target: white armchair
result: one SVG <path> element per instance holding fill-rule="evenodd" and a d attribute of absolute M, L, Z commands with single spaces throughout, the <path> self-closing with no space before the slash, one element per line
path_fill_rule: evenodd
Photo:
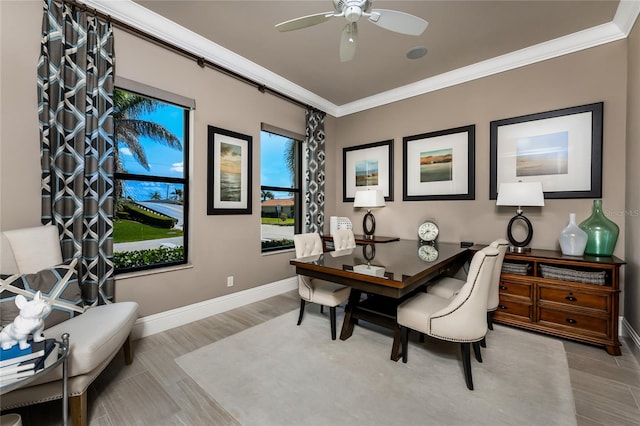
<path fill-rule="evenodd" d="M 134 302 L 119 302 L 89 308 L 79 315 L 46 329 L 44 333 L 45 337 L 59 339 L 63 333 L 70 333 L 70 351 L 68 361 L 68 391 L 71 415 L 71 419 L 74 425 L 87 425 L 87 389 L 92 382 L 106 367 L 118 352 L 123 347 L 126 365 L 133 362 L 133 353 L 129 335 L 138 316 L 138 304 Z M 2 245 L 2 273 L 32 274 L 61 264 L 63 260 L 57 228 L 53 226 L 40 226 L 3 232 L 0 241 Z M 62 371 L 60 367 L 25 387 L 3 395 L 0 401 L 1 410 L 5 410 L 62 398 Z"/>
<path fill-rule="evenodd" d="M 469 390 L 473 390 L 470 357 L 470 344 L 473 343 L 479 362 L 479 342 L 483 339 L 487 331 L 486 310 L 489 287 L 494 266 L 499 254 L 498 249 L 491 247 L 486 247 L 474 255 L 471 262 L 467 280 L 456 296 L 450 299 L 446 299 L 429 293 L 419 293 L 399 305 L 397 311 L 397 321 L 401 329 L 401 335 L 403 362 L 407 363 L 408 339 L 410 329 L 420 332 L 432 337 L 442 340 L 460 343 L 466 383 Z"/>
<path fill-rule="evenodd" d="M 306 276 L 298 275 L 299 287 L 299 292 L 301 300 L 299 317 L 297 325 L 300 325 L 302 321 L 306 302 L 316 303 L 322 306 L 330 306 L 330 311 L 331 333 L 332 340 L 336 340 L 336 306 L 344 302 L 349 298 L 351 288 L 331 282 L 313 278 Z M 322 254 L 323 247 L 320 235 L 316 233 L 294 234 L 294 241 L 296 252 L 296 258 L 299 258 Z"/>
<path fill-rule="evenodd" d="M 492 317 L 499 304 L 499 292 L 500 278 L 503 262 L 509 243 L 506 239 L 497 239 L 490 244 L 490 247 L 498 248 L 499 255 L 496 261 L 492 275 L 487 304 L 487 315 L 488 329 L 493 330 L 493 325 Z M 429 284 L 426 289 L 428 294 L 429 293 L 448 299 L 456 295 L 467 281 L 451 277 L 442 277 Z"/>

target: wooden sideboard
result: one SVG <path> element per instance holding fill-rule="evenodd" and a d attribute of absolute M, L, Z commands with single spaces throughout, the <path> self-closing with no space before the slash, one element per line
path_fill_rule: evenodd
<path fill-rule="evenodd" d="M 621 355 L 618 334 L 619 276 L 620 268 L 625 262 L 615 257 L 573 256 L 565 256 L 559 251 L 534 249 L 529 252 L 520 254 L 507 252 L 504 261 L 500 285 L 500 303 L 493 317 L 495 322 L 505 324 L 587 343 L 603 346 L 610 355 Z"/>

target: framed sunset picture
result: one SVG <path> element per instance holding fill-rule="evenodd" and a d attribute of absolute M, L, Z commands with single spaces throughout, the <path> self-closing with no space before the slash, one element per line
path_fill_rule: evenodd
<path fill-rule="evenodd" d="M 208 150 L 207 215 L 215 215 L 252 214 L 251 192 L 252 146 L 252 137 L 231 131 L 208 125 Z"/>

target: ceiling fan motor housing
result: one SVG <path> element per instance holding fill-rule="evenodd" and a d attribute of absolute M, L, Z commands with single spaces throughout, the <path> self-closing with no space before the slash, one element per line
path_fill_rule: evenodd
<path fill-rule="evenodd" d="M 372 0 L 333 0 L 334 6 L 337 13 L 344 15 L 348 22 L 355 22 L 362 16 L 363 12 L 368 12 L 371 8 L 372 4 Z"/>

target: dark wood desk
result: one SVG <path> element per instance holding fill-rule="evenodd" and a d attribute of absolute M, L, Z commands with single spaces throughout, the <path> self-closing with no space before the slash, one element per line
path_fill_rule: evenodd
<path fill-rule="evenodd" d="M 401 239 L 399 237 L 395 237 L 377 236 L 367 237 L 364 235 L 358 234 L 354 234 L 356 245 L 365 245 L 380 244 L 398 241 Z M 330 234 L 321 236 L 323 245 L 323 251 L 329 251 L 333 249 L 332 245 L 330 249 L 327 247 L 327 243 L 333 243 L 333 238 Z"/>
<path fill-rule="evenodd" d="M 364 253 L 366 246 L 298 259 L 291 259 L 290 264 L 296 267 L 296 273 L 349 286 L 352 290 L 345 311 L 345 316 L 340 338 L 345 341 L 352 335 L 357 320 L 364 320 L 391 329 L 394 333 L 394 340 L 391 357 L 396 362 L 400 356 L 400 332 L 396 319 L 396 308 L 398 304 L 421 286 L 437 276 L 442 275 L 454 274 L 468 259 L 470 252 L 467 248 L 461 248 L 459 243 L 438 243 L 439 256 L 434 262 L 422 261 L 418 256 L 418 240 L 401 240 L 384 244 L 376 245 L 375 257 L 369 262 L 370 266 L 384 269 L 379 276 L 356 272 L 354 268 L 358 270 L 366 269 L 368 263 Z M 366 300 L 360 301 L 363 291 L 369 295 Z"/>
<path fill-rule="evenodd" d="M 365 244 L 372 244 L 385 243 L 398 241 L 401 239 L 398 237 L 393 237 L 379 236 L 375 235 L 369 238 L 364 235 L 358 234 L 354 234 L 356 244 L 360 245 Z M 323 241 L 333 241 L 333 237 L 330 235 L 323 235 L 322 237 Z"/>

